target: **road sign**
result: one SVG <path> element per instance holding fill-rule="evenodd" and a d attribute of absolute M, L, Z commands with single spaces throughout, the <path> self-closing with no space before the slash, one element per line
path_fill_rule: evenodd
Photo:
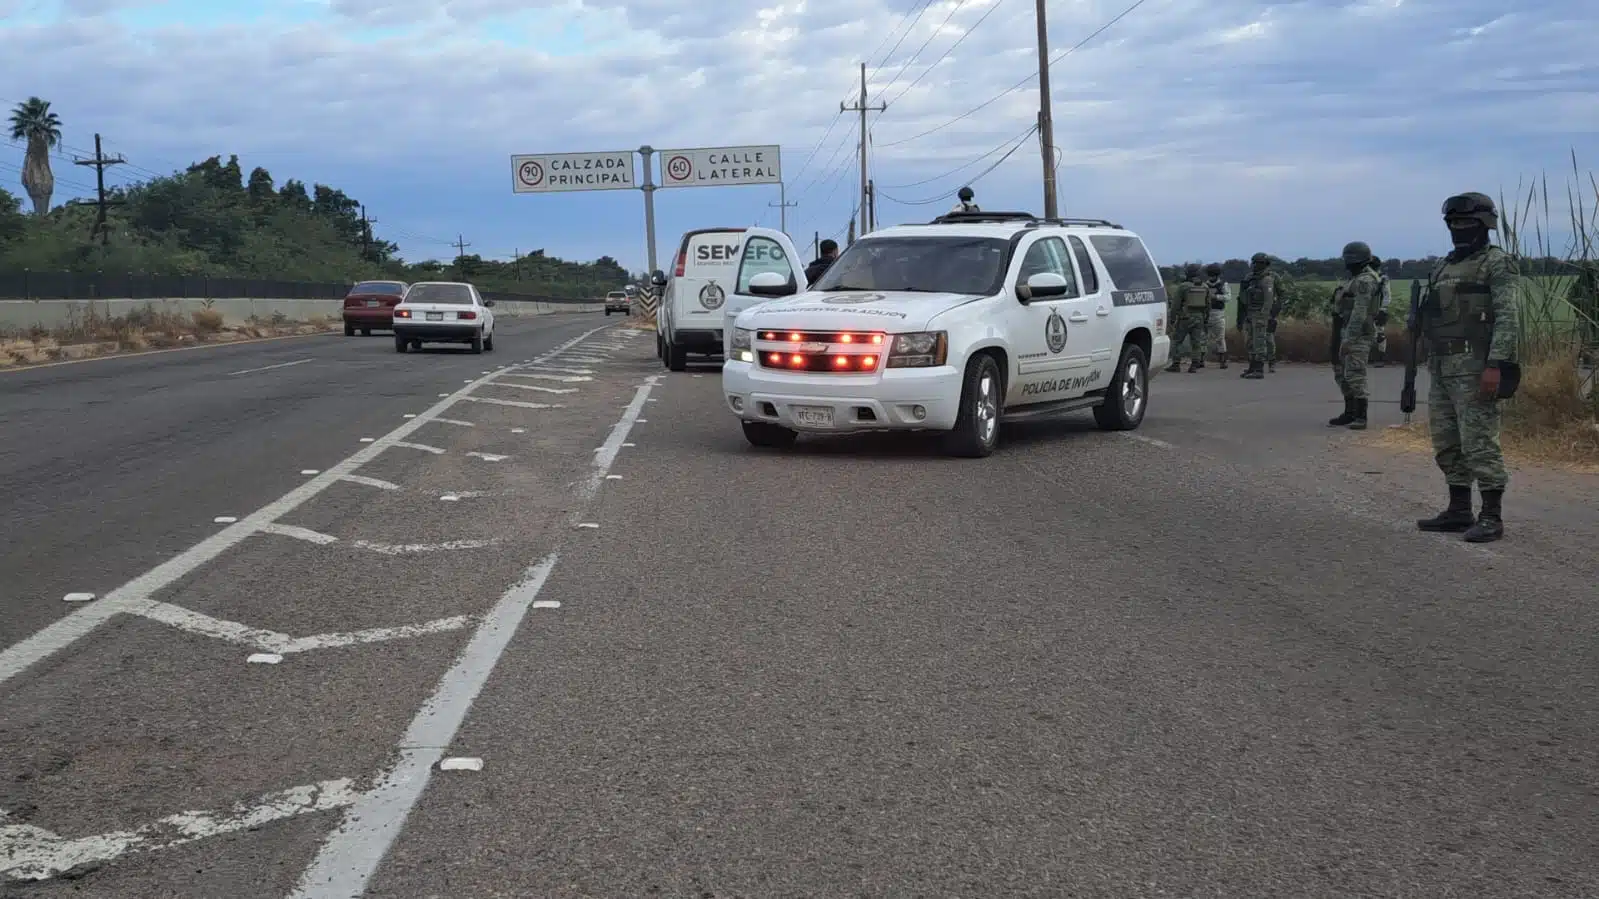
<path fill-rule="evenodd" d="M 660 151 L 662 174 L 662 187 L 709 187 L 781 183 L 780 147 L 776 145 L 705 148 Z"/>
<path fill-rule="evenodd" d="M 634 177 L 634 150 L 611 152 L 519 155 L 512 156 L 513 193 L 532 193 L 629 189 L 638 187 Z"/>

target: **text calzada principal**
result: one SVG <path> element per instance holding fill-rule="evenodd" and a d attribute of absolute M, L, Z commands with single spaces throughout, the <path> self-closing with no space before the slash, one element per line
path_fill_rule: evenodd
<path fill-rule="evenodd" d="M 635 151 L 521 155 L 512 157 L 513 177 L 513 192 L 520 193 L 608 190 L 633 188 L 637 186 L 634 179 Z"/>

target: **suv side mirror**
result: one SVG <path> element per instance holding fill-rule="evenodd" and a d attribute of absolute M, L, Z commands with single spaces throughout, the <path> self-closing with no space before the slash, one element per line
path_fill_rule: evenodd
<path fill-rule="evenodd" d="M 755 296 L 774 297 L 788 296 L 798 293 L 797 286 L 792 278 L 785 278 L 776 272 L 763 272 L 752 277 L 748 287 L 748 293 Z"/>
<path fill-rule="evenodd" d="M 482 304 L 486 307 L 493 307 L 496 305 L 496 301 L 492 299 L 484 299 Z"/>
<path fill-rule="evenodd" d="M 664 287 L 667 283 L 667 278 L 662 270 L 656 269 L 651 276 L 651 284 L 658 287 Z"/>
<path fill-rule="evenodd" d="M 1039 272 L 1030 276 L 1024 284 L 1019 284 L 1016 289 L 1016 296 L 1024 305 L 1035 299 L 1040 299 L 1065 295 L 1069 289 L 1069 284 L 1063 276 L 1049 272 Z"/>

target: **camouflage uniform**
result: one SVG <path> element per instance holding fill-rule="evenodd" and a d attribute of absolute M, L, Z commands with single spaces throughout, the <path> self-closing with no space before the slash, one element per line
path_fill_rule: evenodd
<path fill-rule="evenodd" d="M 1276 317 L 1281 308 L 1280 283 L 1276 274 L 1270 271 L 1270 258 L 1264 253 L 1257 253 L 1251 258 L 1252 271 L 1240 284 L 1238 308 L 1239 329 L 1246 332 L 1250 366 L 1240 377 L 1248 379 L 1264 378 L 1264 368 L 1270 362 L 1274 363 L 1275 355 L 1272 337 L 1275 327 Z"/>
<path fill-rule="evenodd" d="M 1205 356 L 1206 331 L 1210 306 L 1215 292 L 1203 282 L 1201 267 L 1190 264 L 1186 271 L 1187 279 L 1177 285 L 1173 298 L 1172 318 L 1175 324 L 1171 362 L 1166 371 L 1179 372 L 1181 359 L 1186 355 L 1190 358 L 1189 373 L 1195 372 L 1201 367 Z"/>
<path fill-rule="evenodd" d="M 1222 278 L 1222 266 L 1212 263 L 1206 267 L 1207 284 L 1215 292 L 1208 318 L 1207 334 L 1209 349 L 1217 353 L 1220 369 L 1228 369 L 1228 359 L 1226 341 L 1227 327 L 1225 309 L 1228 298 L 1228 286 Z M 1201 360 L 1200 367 L 1205 365 Z"/>
<path fill-rule="evenodd" d="M 1344 409 L 1342 414 L 1329 420 L 1327 425 L 1361 430 L 1367 427 L 1368 398 L 1366 368 L 1376 331 L 1375 318 L 1381 308 L 1382 292 L 1379 273 L 1372 266 L 1373 258 L 1369 245 L 1359 241 L 1346 244 L 1341 257 L 1351 276 L 1339 284 L 1333 294 L 1334 314 L 1333 327 L 1340 332 L 1339 352 L 1332 362 L 1334 378 L 1343 396 Z"/>
<path fill-rule="evenodd" d="M 1442 210 L 1456 247 L 1437 264 L 1429 278 L 1417 321 L 1428 350 L 1429 394 L 1429 425 L 1437 464 L 1444 474 L 1450 497 L 1450 507 L 1435 517 L 1417 521 L 1419 530 L 1461 532 L 1468 542 L 1489 542 L 1503 537 L 1501 502 L 1508 480 L 1500 445 L 1500 399 L 1512 396 L 1519 381 L 1518 344 L 1520 333 L 1518 300 L 1519 278 L 1507 253 L 1488 243 L 1488 232 L 1497 228 L 1498 216 L 1491 198 L 1479 193 L 1467 193 L 1447 199 Z M 1473 516 L 1471 488 L 1474 481 L 1482 497 L 1481 515 Z"/>

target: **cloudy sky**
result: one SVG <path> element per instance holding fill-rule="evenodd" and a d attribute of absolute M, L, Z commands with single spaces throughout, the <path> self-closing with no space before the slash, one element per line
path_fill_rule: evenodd
<path fill-rule="evenodd" d="M 983 207 L 1041 211 L 1041 160 L 1036 139 L 1022 140 L 1037 112 L 1035 27 L 1031 0 L 172 0 L 0 0 L 0 101 L 8 107 L 32 94 L 51 100 L 64 122 L 67 153 L 90 150 L 96 130 L 132 163 L 114 170 L 119 180 L 150 176 L 220 152 L 286 177 L 334 184 L 359 199 L 408 258 L 449 257 L 458 235 L 486 257 L 539 247 L 569 259 L 612 255 L 637 271 L 645 266 L 641 194 L 637 191 L 512 195 L 511 154 L 779 143 L 793 235 L 808 244 L 814 233 L 842 236 L 858 194 L 856 116 L 838 114 L 840 101 L 855 102 L 861 61 L 868 65 L 870 102 L 890 104 L 869 123 L 881 224 L 923 220 L 950 207 L 955 189 L 972 178 Z M 1571 148 L 1585 165 L 1599 165 L 1599 5 L 1586 0 L 1312 0 L 1275 4 L 1236 0 L 1146 0 L 1093 38 L 1134 0 L 1049 0 L 1052 79 L 1063 213 L 1115 219 L 1143 233 L 1160 262 L 1245 256 L 1263 249 L 1288 258 L 1334 256 L 1346 240 L 1365 239 L 1383 256 L 1421 256 L 1445 245 L 1437 206 L 1451 192 L 1513 190 L 1519 177 L 1569 170 Z M 662 191 L 657 194 L 658 261 L 665 267 L 684 228 L 778 222 L 778 188 L 762 186 Z M 58 164 L 58 200 L 87 192 L 93 170 Z M 21 147 L 0 145 L 0 178 L 17 194 Z"/>

